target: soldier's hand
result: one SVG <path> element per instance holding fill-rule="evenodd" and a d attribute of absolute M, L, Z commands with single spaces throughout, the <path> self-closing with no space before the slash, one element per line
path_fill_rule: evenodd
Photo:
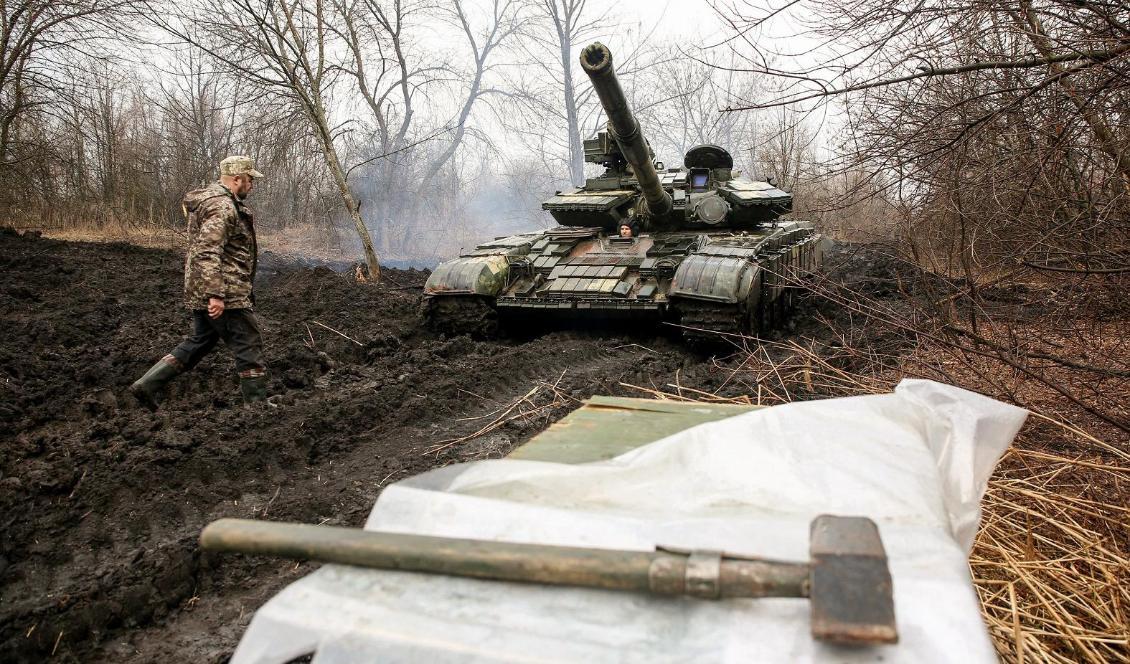
<path fill-rule="evenodd" d="M 208 303 L 208 314 L 210 318 L 217 319 L 222 315 L 225 309 L 225 303 L 223 299 L 215 297 L 210 297 Z"/>

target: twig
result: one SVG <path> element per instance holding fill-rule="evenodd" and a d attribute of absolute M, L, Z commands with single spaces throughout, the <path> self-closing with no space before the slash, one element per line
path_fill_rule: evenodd
<path fill-rule="evenodd" d="M 577 401 L 572 397 L 560 392 L 559 385 L 568 370 L 564 370 L 552 384 L 544 381 L 540 381 L 524 395 L 512 401 L 500 411 L 491 421 L 473 433 L 456 438 L 440 441 L 425 450 L 424 454 L 436 454 L 445 449 L 479 437 L 497 429 L 509 422 L 519 419 L 526 419 L 564 405 L 566 401 Z M 533 402 L 532 397 L 544 390 L 548 390 L 553 396 L 552 401 L 539 405 Z M 521 410 L 522 405 L 528 405 L 530 410 Z"/>
<path fill-rule="evenodd" d="M 261 515 L 264 519 L 268 514 L 269 510 L 275 500 L 278 496 L 281 490 L 281 484 L 276 489 L 275 493 L 264 508 Z"/>
<path fill-rule="evenodd" d="M 346 339 L 350 341 L 359 346 L 364 346 L 364 344 L 349 336 L 341 332 L 318 321 L 314 320 L 313 319 L 312 323 L 321 327 Z"/>
<path fill-rule="evenodd" d="M 381 488 L 387 480 L 397 473 L 399 472 L 403 472 L 404 469 L 398 469 L 393 471 L 388 474 L 377 483 L 377 488 Z"/>
<path fill-rule="evenodd" d="M 88 469 L 84 469 L 84 471 L 68 496 L 68 500 L 72 499 L 76 493 L 83 482 L 88 473 Z"/>
<path fill-rule="evenodd" d="M 631 343 L 615 346 L 610 348 L 610 350 L 616 350 L 625 348 L 636 347 L 655 354 L 658 354 L 658 352 L 652 349 L 637 343 Z"/>
<path fill-rule="evenodd" d="M 433 454 L 466 441 L 476 438 L 497 428 L 509 420 L 510 413 L 517 408 L 540 390 L 543 386 L 537 385 L 521 397 L 511 402 L 509 406 L 504 409 L 502 413 L 474 433 L 457 438 L 440 441 L 426 450 L 424 454 Z"/>

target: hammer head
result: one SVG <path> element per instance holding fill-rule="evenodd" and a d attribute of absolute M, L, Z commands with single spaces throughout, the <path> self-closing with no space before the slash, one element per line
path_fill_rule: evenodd
<path fill-rule="evenodd" d="M 810 539 L 811 568 L 810 576 L 811 631 L 815 638 L 831 642 L 851 644 L 896 643 L 898 639 L 894 610 L 892 582 L 885 553 L 876 524 L 868 518 L 821 515 L 812 521 Z"/>

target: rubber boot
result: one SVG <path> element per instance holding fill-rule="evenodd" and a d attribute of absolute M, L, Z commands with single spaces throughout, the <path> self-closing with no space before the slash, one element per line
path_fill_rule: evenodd
<path fill-rule="evenodd" d="M 267 397 L 267 378 L 265 374 L 260 375 L 246 376 L 240 377 L 240 387 L 244 402 L 247 405 L 265 401 Z"/>
<path fill-rule="evenodd" d="M 129 390 L 139 403 L 154 412 L 158 409 L 161 391 L 168 383 L 182 372 L 183 368 L 179 361 L 171 355 L 167 355 L 155 364 L 139 379 L 130 386 Z"/>

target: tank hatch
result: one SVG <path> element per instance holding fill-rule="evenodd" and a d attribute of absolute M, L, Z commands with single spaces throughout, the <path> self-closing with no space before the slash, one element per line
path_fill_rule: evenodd
<path fill-rule="evenodd" d="M 689 150 L 684 156 L 684 166 L 689 169 L 695 168 L 716 169 L 733 169 L 733 157 L 723 148 L 716 145 L 700 145 Z"/>

